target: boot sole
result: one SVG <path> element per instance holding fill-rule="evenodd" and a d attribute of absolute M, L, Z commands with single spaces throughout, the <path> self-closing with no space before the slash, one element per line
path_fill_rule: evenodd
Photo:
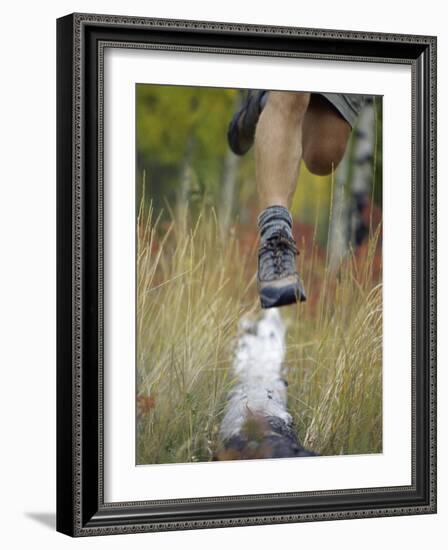
<path fill-rule="evenodd" d="M 228 143 L 231 149 L 236 155 L 243 156 L 251 149 L 254 141 L 256 127 L 259 117 L 264 106 L 263 97 L 266 91 L 256 91 L 253 95 L 248 97 L 241 108 L 235 113 L 229 125 L 227 135 Z M 243 124 L 243 128 L 238 128 L 238 124 L 241 119 L 244 119 Z"/>
<path fill-rule="evenodd" d="M 293 285 L 288 285 L 281 288 L 265 287 L 259 291 L 260 297 L 261 307 L 265 309 L 284 306 L 306 301 L 306 295 L 302 286 L 295 284 Z"/>

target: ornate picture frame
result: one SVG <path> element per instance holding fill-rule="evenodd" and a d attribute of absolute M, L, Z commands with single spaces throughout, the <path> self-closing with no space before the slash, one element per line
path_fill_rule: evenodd
<path fill-rule="evenodd" d="M 436 513 L 436 37 L 249 25 L 215 22 L 185 21 L 88 14 L 72 14 L 57 20 L 57 297 L 57 530 L 71 536 L 82 536 L 248 525 Z M 412 76 L 412 154 L 410 159 L 412 178 L 412 319 L 411 396 L 412 410 L 411 485 L 296 492 L 204 497 L 191 497 L 163 500 L 152 499 L 150 489 L 144 501 L 106 502 L 104 496 L 104 229 L 104 51 L 112 47 L 134 50 L 147 49 L 174 52 L 205 53 L 349 62 L 391 64 L 410 67 Z"/>

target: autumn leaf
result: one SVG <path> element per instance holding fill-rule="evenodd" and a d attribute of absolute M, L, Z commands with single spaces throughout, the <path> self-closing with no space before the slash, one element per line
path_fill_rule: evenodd
<path fill-rule="evenodd" d="M 154 408 L 156 403 L 155 396 L 150 394 L 146 395 L 145 394 L 141 394 L 137 396 L 137 409 L 139 417 L 143 416 L 149 413 Z"/>

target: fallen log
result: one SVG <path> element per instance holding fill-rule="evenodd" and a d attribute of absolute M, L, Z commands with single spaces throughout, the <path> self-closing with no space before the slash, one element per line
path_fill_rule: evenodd
<path fill-rule="evenodd" d="M 315 456 L 315 453 L 304 448 L 298 440 L 292 417 L 287 409 L 287 384 L 284 365 L 286 328 L 280 314 L 277 309 L 270 309 L 257 321 L 244 318 L 240 323 L 240 333 L 236 344 L 233 365 L 233 373 L 236 379 L 236 383 L 229 396 L 220 430 L 220 438 L 222 442 L 222 449 L 215 459 L 222 460 Z"/>

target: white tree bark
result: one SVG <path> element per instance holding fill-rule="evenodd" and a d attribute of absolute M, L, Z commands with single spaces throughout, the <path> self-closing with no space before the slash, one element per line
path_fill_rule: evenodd
<path fill-rule="evenodd" d="M 233 372 L 237 380 L 235 387 L 230 393 L 220 431 L 225 450 L 220 458 L 274 458 L 300 456 L 309 456 L 315 454 L 303 449 L 298 441 L 294 428 L 292 418 L 287 409 L 287 384 L 284 377 L 286 373 L 283 364 L 285 353 L 285 326 L 278 309 L 269 309 L 258 322 L 244 318 L 240 324 L 241 333 L 236 344 Z"/>
<path fill-rule="evenodd" d="M 354 145 L 353 158 L 353 169 L 351 186 L 353 193 L 369 193 L 371 188 L 372 178 L 372 161 L 374 152 L 375 140 L 375 110 L 373 102 L 369 101 L 364 106 L 359 115 L 356 131 L 356 140 Z"/>
<path fill-rule="evenodd" d="M 351 153 L 349 146 L 342 160 L 335 173 L 331 218 L 331 222 L 329 236 L 329 267 L 330 271 L 335 272 L 339 269 L 341 263 L 348 250 L 348 238 L 349 234 L 348 227 L 348 223 L 349 209 L 346 190 L 348 182 Z"/>
<path fill-rule="evenodd" d="M 221 193 L 220 200 L 219 215 L 219 219 L 221 235 L 223 238 L 226 236 L 230 226 L 233 209 L 236 182 L 238 174 L 238 169 L 240 160 L 238 156 L 233 153 L 229 148 L 226 154 L 224 162 Z"/>
<path fill-rule="evenodd" d="M 361 221 L 360 216 L 360 210 L 368 201 L 373 177 L 372 162 L 375 144 L 375 109 L 372 100 L 366 102 L 361 111 L 352 137 L 353 143 L 348 149 L 336 171 L 333 195 L 331 221 L 329 235 L 329 269 L 333 272 L 337 271 L 351 244 L 356 247 L 355 233 Z"/>
<path fill-rule="evenodd" d="M 354 147 L 352 176 L 351 181 L 352 204 L 349 228 L 349 236 L 351 243 L 354 248 L 359 245 L 366 234 L 368 234 L 369 228 L 365 224 L 362 218 L 362 213 L 368 204 L 371 198 L 371 192 L 373 180 L 373 160 L 375 144 L 375 108 L 372 100 L 365 104 L 360 114 L 357 126 L 355 147 Z"/>
<path fill-rule="evenodd" d="M 224 162 L 223 171 L 223 175 L 221 183 L 221 187 L 219 211 L 219 218 L 221 237 L 224 239 L 230 226 L 234 203 L 235 188 L 238 174 L 238 170 L 240 162 L 240 158 L 231 151 L 230 147 L 228 147 Z M 241 96 L 239 93 L 234 100 L 234 112 L 241 108 L 242 102 Z"/>

